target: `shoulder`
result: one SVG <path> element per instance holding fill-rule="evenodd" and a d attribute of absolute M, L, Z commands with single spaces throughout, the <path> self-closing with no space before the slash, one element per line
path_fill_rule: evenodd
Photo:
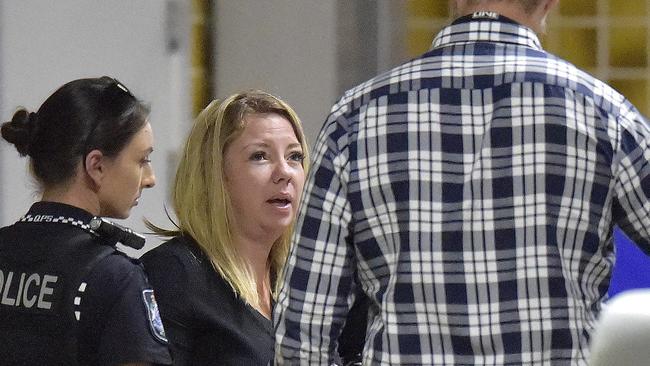
<path fill-rule="evenodd" d="M 146 272 L 156 292 L 165 291 L 177 287 L 185 292 L 191 292 L 197 289 L 209 288 L 214 290 L 220 289 L 227 293 L 233 292 L 230 286 L 214 267 L 211 261 L 194 240 L 188 236 L 178 236 L 166 242 L 144 254 L 141 258 Z M 157 287 L 166 287 L 160 289 Z"/>
<path fill-rule="evenodd" d="M 159 303 L 164 304 L 170 302 L 181 306 L 189 301 L 189 296 L 193 293 L 192 289 L 203 284 L 202 265 L 203 256 L 190 238 L 184 236 L 180 236 L 172 239 L 147 252 L 140 258 L 142 262 L 149 281 L 156 293 Z"/>
<path fill-rule="evenodd" d="M 229 287 L 225 281 L 214 268 L 211 261 L 194 240 L 188 236 L 178 236 L 166 242 L 144 254 L 141 258 L 143 264 L 150 281 L 158 292 L 157 286 L 182 286 L 186 291 L 190 291 L 191 289 L 208 285 L 212 287 L 217 283 L 223 283 L 225 287 Z"/>
<path fill-rule="evenodd" d="M 114 250 L 101 259 L 89 270 L 85 280 L 89 288 L 99 288 L 101 294 L 109 294 L 114 293 L 115 296 L 119 296 L 119 291 L 127 285 L 125 284 L 138 285 L 143 288 L 149 288 L 144 270 L 139 260 L 132 258 L 116 250 Z"/>
<path fill-rule="evenodd" d="M 126 297 L 130 298 L 131 303 L 140 301 L 142 292 L 151 288 L 142 267 L 136 259 L 131 258 L 116 250 L 100 259 L 91 267 L 82 279 L 77 291 L 77 295 L 81 300 L 80 311 L 84 314 L 92 314 L 91 319 L 106 317 L 116 304 L 123 302 Z M 89 315 L 81 316 L 85 324 L 89 321 Z M 133 292 L 140 295 L 133 296 Z M 77 301 L 74 306 L 78 306 Z"/>
<path fill-rule="evenodd" d="M 202 325 L 196 323 L 197 319 L 205 319 L 213 317 L 215 307 L 226 313 L 231 313 L 229 306 L 235 298 L 234 294 L 229 286 L 214 269 L 211 262 L 201 251 L 198 246 L 191 238 L 181 236 L 172 239 L 149 251 L 141 258 L 150 283 L 154 289 L 163 319 L 173 320 L 191 327 Z"/>
<path fill-rule="evenodd" d="M 162 271 L 168 272 L 170 270 L 190 270 L 200 265 L 204 258 L 201 251 L 197 246 L 192 239 L 186 236 L 178 236 L 145 253 L 140 259 L 144 265 L 148 273 Z"/>
<path fill-rule="evenodd" d="M 85 346 L 84 351 L 93 354 L 104 363 L 121 363 L 125 360 L 158 360 L 168 362 L 165 338 L 154 295 L 143 268 L 139 261 L 117 251 L 100 260 L 86 279 L 87 286 L 79 289 L 80 304 L 79 309 L 82 342 Z"/>
<path fill-rule="evenodd" d="M 568 106 L 566 110 L 570 112 L 574 109 L 585 115 L 592 117 L 599 121 L 599 128 L 610 136 L 603 139 L 611 139 L 616 146 L 616 135 L 620 125 L 624 128 L 633 130 L 638 128 L 639 122 L 646 124 L 645 119 L 638 109 L 623 95 L 607 83 L 580 69 L 568 61 L 549 53 L 539 51 L 535 54 L 530 54 L 523 58 L 526 66 L 517 74 L 522 76 L 520 80 L 516 78 L 515 82 L 526 83 L 534 83 L 544 86 L 545 97 L 549 100 L 554 97 L 559 97 L 562 102 L 566 101 L 577 104 L 574 106 Z M 539 62 L 543 57 L 543 63 Z"/>
<path fill-rule="evenodd" d="M 543 86 L 547 89 L 545 93 L 552 96 L 557 96 L 551 90 L 559 90 L 564 93 L 564 98 L 580 100 L 584 99 L 596 108 L 595 112 L 604 116 L 614 116 L 634 114 L 639 115 L 637 109 L 621 94 L 608 84 L 576 66 L 572 63 L 556 55 L 540 49 L 526 49 L 525 52 L 520 52 L 514 59 L 517 67 L 512 68 L 512 58 L 499 58 L 494 62 L 502 69 L 506 71 L 495 86 L 515 84 L 527 84 L 532 83 Z"/>

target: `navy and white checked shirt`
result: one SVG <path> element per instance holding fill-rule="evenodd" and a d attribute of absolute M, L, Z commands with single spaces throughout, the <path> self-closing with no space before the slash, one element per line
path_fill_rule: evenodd
<path fill-rule="evenodd" d="M 586 365 L 588 343 L 609 284 L 613 262 L 612 227 L 617 224 L 644 250 L 650 253 L 650 126 L 634 107 L 616 91 L 564 61 L 545 53 L 533 31 L 503 18 L 496 20 L 463 18 L 442 30 L 428 53 L 348 91 L 333 108 L 316 142 L 313 168 L 306 185 L 284 283 L 275 311 L 277 364 L 326 365 L 335 361 L 336 342 L 358 286 L 371 300 L 363 365 Z"/>

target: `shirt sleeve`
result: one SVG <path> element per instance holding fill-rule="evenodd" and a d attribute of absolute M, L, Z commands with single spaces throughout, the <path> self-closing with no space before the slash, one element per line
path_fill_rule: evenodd
<path fill-rule="evenodd" d="M 192 295 L 187 288 L 192 285 L 188 278 L 187 268 L 177 256 L 167 252 L 154 251 L 144 255 L 142 259 L 150 282 L 155 290 L 162 318 L 175 366 L 191 365 L 193 347 L 193 337 L 194 333 L 191 320 L 192 305 L 189 300 Z"/>
<path fill-rule="evenodd" d="M 154 296 L 142 267 L 116 254 L 101 262 L 88 278 L 87 293 L 85 297 L 86 311 L 82 311 L 81 318 L 86 336 L 100 338 L 96 348 L 96 363 L 103 365 L 110 365 L 133 362 L 144 362 L 167 365 L 172 363 Z"/>
<path fill-rule="evenodd" d="M 619 142 L 618 170 L 615 174 L 615 195 L 613 205 L 613 214 L 614 220 L 619 226 L 646 254 L 650 255 L 650 127 L 650 123 L 640 115 L 636 115 L 633 119 L 622 119 L 618 125 L 620 129 L 618 134 Z"/>
<path fill-rule="evenodd" d="M 348 200 L 347 181 L 349 169 L 348 164 L 347 121 L 335 106 L 317 141 L 312 168 L 307 181 L 299 212 L 291 252 L 288 259 L 283 283 L 274 312 L 276 335 L 275 361 L 277 365 L 327 365 L 338 361 L 336 341 L 343 325 L 352 300 L 353 252 L 348 243 L 351 208 Z"/>

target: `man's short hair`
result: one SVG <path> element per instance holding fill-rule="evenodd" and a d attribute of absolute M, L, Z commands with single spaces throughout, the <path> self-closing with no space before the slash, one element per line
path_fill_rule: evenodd
<path fill-rule="evenodd" d="M 495 2 L 504 1 L 515 2 L 520 3 L 520 4 L 527 13 L 531 13 L 539 5 L 541 0 L 468 0 L 468 3 L 472 4 L 477 5 L 483 2 Z"/>

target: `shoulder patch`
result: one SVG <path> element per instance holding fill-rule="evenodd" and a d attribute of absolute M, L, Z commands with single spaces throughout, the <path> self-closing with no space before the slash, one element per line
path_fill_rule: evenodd
<path fill-rule="evenodd" d="M 154 293 L 153 289 L 147 289 L 142 292 L 145 305 L 147 312 L 150 327 L 150 331 L 151 331 L 155 338 L 165 343 L 168 342 L 163 325 Z"/>

